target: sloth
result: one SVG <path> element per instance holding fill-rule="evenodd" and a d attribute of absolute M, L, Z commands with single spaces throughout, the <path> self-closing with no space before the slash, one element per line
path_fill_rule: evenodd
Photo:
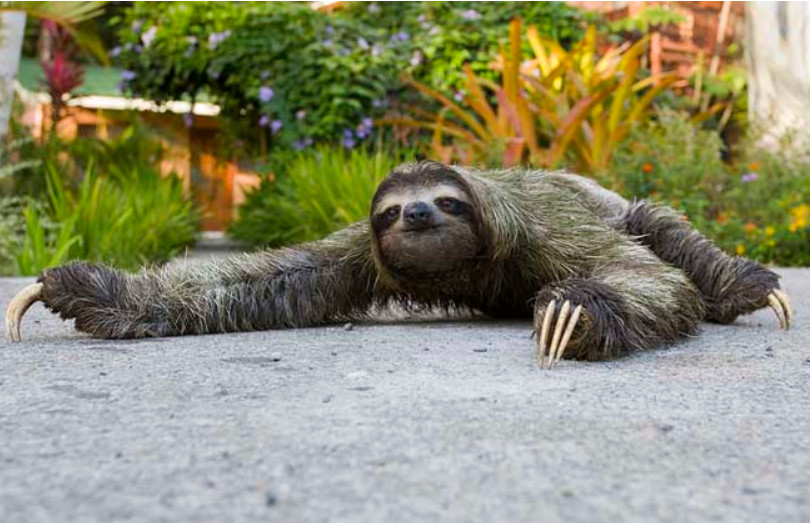
<path fill-rule="evenodd" d="M 573 174 L 522 169 L 487 171 L 426 161 L 403 164 L 388 174 L 373 195 L 369 218 L 314 242 L 198 264 L 180 261 L 130 274 L 99 264 L 76 262 L 41 272 L 37 282 L 22 290 L 8 307 L 7 328 L 10 339 L 20 341 L 20 323 L 27 308 L 37 300 L 64 319 L 74 319 L 77 330 L 102 338 L 139 338 L 307 327 L 364 318 L 372 312 L 394 304 L 409 309 L 472 311 L 496 318 L 532 318 L 539 366 L 551 368 L 563 358 L 593 361 L 612 359 L 635 350 L 655 348 L 695 334 L 701 320 L 727 324 L 739 316 L 770 305 L 782 329 L 789 329 L 792 316 L 789 300 L 778 284 L 779 275 L 753 261 L 725 254 L 672 209 L 646 201 L 629 201 L 586 178 Z"/>

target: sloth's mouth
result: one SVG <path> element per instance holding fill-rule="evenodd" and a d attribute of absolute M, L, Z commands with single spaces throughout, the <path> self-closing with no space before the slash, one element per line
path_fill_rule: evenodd
<path fill-rule="evenodd" d="M 434 232 L 444 227 L 443 225 L 438 224 L 434 225 L 420 227 L 416 227 L 406 228 L 401 229 L 402 233 L 414 234 L 419 233 Z"/>

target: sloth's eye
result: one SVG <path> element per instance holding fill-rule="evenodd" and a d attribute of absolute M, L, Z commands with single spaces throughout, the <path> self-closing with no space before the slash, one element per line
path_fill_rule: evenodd
<path fill-rule="evenodd" d="M 443 198 L 439 198 L 435 200 L 436 206 L 444 212 L 448 213 L 452 213 L 458 210 L 459 205 L 460 201 L 453 198 L 445 197 Z"/>
<path fill-rule="evenodd" d="M 385 211 L 384 214 L 385 217 L 392 220 L 398 218 L 400 211 L 400 207 L 398 206 L 393 206 Z"/>

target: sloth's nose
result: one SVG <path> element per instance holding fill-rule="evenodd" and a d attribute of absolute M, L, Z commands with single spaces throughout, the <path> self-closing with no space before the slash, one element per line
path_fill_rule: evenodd
<path fill-rule="evenodd" d="M 407 204 L 403 211 L 403 218 L 406 224 L 414 228 L 426 228 L 432 225 L 432 210 L 430 206 L 423 202 L 420 201 Z"/>

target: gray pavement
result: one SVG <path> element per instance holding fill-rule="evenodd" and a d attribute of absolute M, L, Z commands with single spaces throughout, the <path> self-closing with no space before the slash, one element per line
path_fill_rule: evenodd
<path fill-rule="evenodd" d="M 24 323 L 24 344 L 0 343 L 0 522 L 226 521 L 555 521 L 568 522 L 615 521 L 810 521 L 810 270 L 783 270 L 784 282 L 797 308 L 795 329 L 781 333 L 769 310 L 742 319 L 732 326 L 705 325 L 697 339 L 605 364 L 566 362 L 550 373 L 536 368 L 528 322 L 458 321 L 395 321 L 299 330 L 118 342 L 89 339 L 35 305 Z M 1 307 L 26 280 L 0 280 Z"/>

